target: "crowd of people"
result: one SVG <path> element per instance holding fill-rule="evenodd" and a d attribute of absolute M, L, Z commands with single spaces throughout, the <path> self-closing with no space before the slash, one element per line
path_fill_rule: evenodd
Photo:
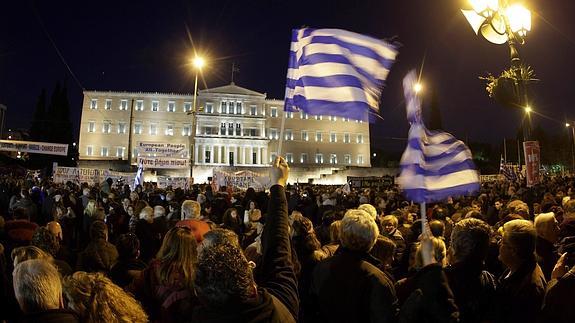
<path fill-rule="evenodd" d="M 482 183 L 481 192 L 472 197 L 453 197 L 442 203 L 428 204 L 425 210 L 403 198 L 397 185 L 367 189 L 312 185 L 288 185 L 289 165 L 279 156 L 270 168 L 271 186 L 268 191 L 231 191 L 224 187 L 215 192 L 210 185 L 193 185 L 189 190 L 156 188 L 151 182 L 135 188 L 108 180 L 96 185 L 56 184 L 44 179 L 0 177 L 0 321 L 16 322 L 575 322 L 575 308 L 572 304 L 575 293 L 575 178 L 563 177 L 546 178 L 541 184 L 529 189 L 521 182 L 498 181 Z"/>

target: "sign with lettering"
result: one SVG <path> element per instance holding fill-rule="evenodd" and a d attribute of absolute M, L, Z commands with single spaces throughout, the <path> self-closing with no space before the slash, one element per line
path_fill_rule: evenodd
<path fill-rule="evenodd" d="M 184 169 L 189 168 L 189 160 L 185 158 L 163 157 L 138 157 L 138 164 L 143 166 L 144 169 Z"/>
<path fill-rule="evenodd" d="M 535 185 L 540 183 L 540 149 L 538 141 L 527 141 L 523 142 L 524 152 L 526 164 L 526 171 L 527 187 L 531 187 Z"/>
<path fill-rule="evenodd" d="M 85 168 L 67 167 L 56 166 L 54 170 L 53 179 L 54 183 L 65 183 L 69 181 L 76 184 L 88 183 L 89 185 L 93 185 L 97 183 L 101 183 L 110 177 L 115 183 L 122 182 L 131 186 L 133 185 L 135 177 L 135 173 L 129 173 L 98 169 Z"/>
<path fill-rule="evenodd" d="M 167 143 L 145 142 L 139 142 L 137 148 L 140 156 L 169 157 L 174 157 L 187 158 L 188 154 L 187 144 L 175 143 Z"/>
<path fill-rule="evenodd" d="M 269 186 L 269 177 L 257 173 L 252 171 L 240 171 L 231 173 L 222 171 L 214 170 L 213 172 L 212 183 L 213 189 L 217 191 L 221 187 L 225 186 L 228 188 L 244 190 L 251 187 L 257 190 L 261 190 L 266 188 L 266 186 Z"/>
<path fill-rule="evenodd" d="M 41 142 L 19 141 L 13 140 L 0 140 L 0 151 L 7 151 L 27 153 L 32 153 L 54 155 L 67 156 L 68 152 L 68 145 L 64 144 Z"/>
<path fill-rule="evenodd" d="M 390 186 L 394 184 L 395 177 L 386 175 L 385 176 L 379 177 L 375 176 L 361 177 L 347 176 L 347 182 L 350 183 L 351 187 L 356 188 L 382 188 Z"/>
<path fill-rule="evenodd" d="M 162 189 L 166 189 L 170 186 L 174 189 L 179 188 L 184 189 L 188 189 L 189 185 L 191 184 L 190 177 L 181 177 L 161 176 L 157 176 L 157 187 Z"/>

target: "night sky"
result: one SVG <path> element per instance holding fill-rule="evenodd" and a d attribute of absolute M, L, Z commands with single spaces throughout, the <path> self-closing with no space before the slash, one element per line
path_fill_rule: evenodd
<path fill-rule="evenodd" d="M 43 88 L 52 91 L 57 81 L 66 82 L 72 109 L 72 120 L 77 130 L 80 119 L 82 87 L 89 90 L 146 91 L 193 93 L 193 81 L 188 59 L 195 50 L 209 57 L 209 65 L 205 70 L 203 88 L 229 84 L 232 62 L 241 69 L 235 77 L 236 84 L 268 94 L 272 98 L 283 98 L 291 29 L 306 26 L 317 28 L 340 28 L 381 38 L 395 38 L 402 46 L 383 93 L 382 118 L 372 128 L 372 147 L 385 147 L 394 143 L 389 137 L 406 137 L 408 127 L 405 117 L 401 85 L 401 80 L 409 69 L 420 67 L 424 58 L 423 79 L 427 98 L 432 90 L 437 93 L 445 129 L 461 139 L 498 143 L 505 137 L 515 137 L 522 113 L 518 110 L 509 110 L 499 106 L 486 95 L 484 82 L 477 78 L 488 73 L 498 74 L 510 64 L 507 45 L 494 45 L 475 35 L 459 10 L 465 2 L 461 0 L 347 1 L 297 1 L 293 0 L 227 1 L 30 1 L 3 2 L 0 13 L 0 102 L 8 106 L 7 127 L 29 127 L 38 95 Z M 536 1 L 525 2 L 533 12 L 533 28 L 520 52 L 523 60 L 534 68 L 539 81 L 531 98 L 531 105 L 536 112 L 533 123 L 555 133 L 563 132 L 565 118 L 575 119 L 575 90 L 575 30 L 573 20 L 575 0 Z M 51 37 L 75 77 L 68 71 L 47 35 Z"/>

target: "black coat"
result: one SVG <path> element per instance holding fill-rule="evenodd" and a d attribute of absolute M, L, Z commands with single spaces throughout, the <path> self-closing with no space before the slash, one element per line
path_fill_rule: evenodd
<path fill-rule="evenodd" d="M 553 280 L 549 283 L 545 297 L 539 322 L 549 322 L 560 323 L 575 322 L 575 307 L 573 303 L 573 297 L 575 290 L 575 270 L 572 270 L 557 280 Z"/>
<path fill-rule="evenodd" d="M 316 267 L 313 274 L 311 290 L 316 299 L 318 307 L 320 320 L 326 322 L 394 322 L 397 314 L 397 299 L 392 281 L 379 269 L 365 260 L 368 256 L 363 253 L 354 252 L 340 246 L 335 255 L 319 263 Z"/>
<path fill-rule="evenodd" d="M 45 323 L 75 323 L 80 322 L 76 314 L 71 311 L 62 309 L 57 309 L 53 310 L 49 310 L 38 312 L 25 314 L 20 320 L 19 322 L 34 323 L 42 322 Z"/>
<path fill-rule="evenodd" d="M 495 322 L 535 322 L 542 306 L 546 286 L 546 282 L 542 271 L 538 264 L 534 261 L 528 261 L 515 272 L 507 277 L 509 271 L 505 271 L 499 280 L 496 303 L 498 306 Z"/>

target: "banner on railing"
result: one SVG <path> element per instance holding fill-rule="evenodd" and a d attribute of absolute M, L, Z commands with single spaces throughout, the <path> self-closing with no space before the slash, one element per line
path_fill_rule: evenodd
<path fill-rule="evenodd" d="M 174 189 L 178 188 L 185 189 L 183 190 L 188 189 L 191 183 L 190 178 L 188 177 L 179 177 L 161 176 L 157 176 L 157 187 L 163 189 L 165 189 L 171 186 L 173 190 Z"/>
<path fill-rule="evenodd" d="M 13 140 L 0 140 L 0 151 L 7 151 L 27 153 L 32 153 L 54 155 L 67 156 L 68 152 L 68 145 L 66 144 L 53 143 L 41 142 L 21 141 Z"/>
<path fill-rule="evenodd" d="M 212 184 L 213 190 L 218 190 L 224 186 L 233 190 L 243 190 L 247 189 L 251 187 L 257 190 L 262 190 L 269 186 L 269 177 L 255 172 L 251 171 L 226 172 L 217 170 L 213 170 Z"/>
<path fill-rule="evenodd" d="M 54 168 L 53 181 L 55 183 L 66 183 L 69 181 L 76 184 L 88 183 L 88 185 L 100 184 L 108 178 L 110 178 L 116 183 L 127 184 L 131 186 L 133 185 L 135 177 L 135 173 L 129 173 L 98 169 L 85 168 L 63 167 L 58 166 Z"/>

